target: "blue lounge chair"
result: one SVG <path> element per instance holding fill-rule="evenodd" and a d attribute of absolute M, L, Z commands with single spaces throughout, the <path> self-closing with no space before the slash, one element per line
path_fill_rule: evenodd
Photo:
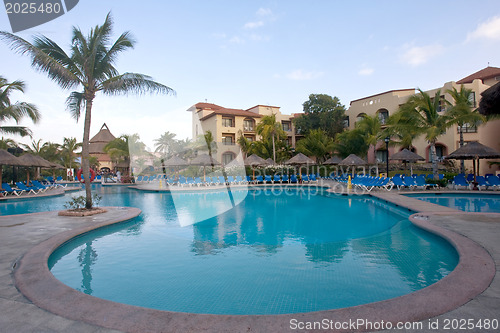
<path fill-rule="evenodd" d="M 491 186 L 489 182 L 486 180 L 484 176 L 477 176 L 476 179 L 477 184 L 478 182 L 478 188 L 481 189 L 482 185 L 486 189 Z"/>
<path fill-rule="evenodd" d="M 25 192 L 25 190 L 17 189 L 12 189 L 10 185 L 6 183 L 2 183 L 2 189 L 3 189 L 2 193 L 11 194 L 18 196 Z"/>
<path fill-rule="evenodd" d="M 41 192 L 41 190 L 31 186 L 28 187 L 28 186 L 21 182 L 16 182 L 16 186 L 20 189 L 23 190 L 29 194 L 30 193 L 37 194 Z"/>
<path fill-rule="evenodd" d="M 38 188 L 42 190 L 42 192 L 44 192 L 52 188 L 52 186 L 49 186 L 41 184 L 40 182 L 36 180 L 32 180 L 31 182 L 33 186 L 33 187 Z"/>
<path fill-rule="evenodd" d="M 142 182 L 143 178 L 143 176 L 141 175 L 136 177 L 136 182 Z"/>
<path fill-rule="evenodd" d="M 255 182 L 254 181 L 251 176 L 247 175 L 246 177 L 245 175 L 246 181 L 248 184 Z"/>
<path fill-rule="evenodd" d="M 403 179 L 403 184 L 407 187 L 412 190 L 417 187 L 417 185 L 415 181 L 412 177 L 405 176 Z"/>
<path fill-rule="evenodd" d="M 454 177 L 453 182 L 453 188 L 455 189 L 459 186 L 468 187 L 466 188 L 470 189 L 470 184 L 466 181 L 465 177 L 458 175 Z"/>
<path fill-rule="evenodd" d="M 186 184 L 189 186 L 191 186 L 195 185 L 195 181 L 193 177 L 187 177 L 186 180 Z"/>
<path fill-rule="evenodd" d="M 289 181 L 289 176 L 287 174 L 283 174 L 285 175 L 282 175 L 282 183 L 288 183 Z"/>
<path fill-rule="evenodd" d="M 265 183 L 272 182 L 273 180 L 271 176 L 272 175 L 265 175 L 264 178 Z"/>
<path fill-rule="evenodd" d="M 228 175 L 227 178 L 227 182 L 230 184 L 236 184 L 236 182 L 233 176 Z"/>
<path fill-rule="evenodd" d="M 398 190 L 405 187 L 406 185 L 404 183 L 402 178 L 398 176 L 393 176 L 391 180 L 394 185 L 395 186 L 396 186 Z"/>
<path fill-rule="evenodd" d="M 304 174 L 301 175 L 301 180 L 303 183 L 307 183 L 309 182 L 309 178 L 308 175 Z"/>
<path fill-rule="evenodd" d="M 219 179 L 219 183 L 222 185 L 224 185 L 228 182 L 227 181 L 224 177 L 225 176 L 219 176 L 218 179 Z"/>
<path fill-rule="evenodd" d="M 423 187 L 421 188 L 426 189 L 430 187 L 438 187 L 438 185 L 436 184 L 430 184 L 426 183 L 425 177 L 422 175 L 418 175 L 420 176 L 415 177 L 416 186 L 419 187 Z"/>
<path fill-rule="evenodd" d="M 319 177 L 318 178 L 316 174 L 310 174 L 309 177 L 310 182 L 317 182 Z"/>
<path fill-rule="evenodd" d="M 298 181 L 297 176 L 293 174 L 294 175 L 290 175 L 290 183 L 298 183 Z"/>
<path fill-rule="evenodd" d="M 256 177 L 256 183 L 263 183 L 264 181 L 264 180 L 263 176 L 259 175 L 257 176 Z"/>
<path fill-rule="evenodd" d="M 244 184 L 246 182 L 243 178 L 243 177 L 238 175 L 237 177 L 236 175 L 235 182 L 239 184 Z"/>
<path fill-rule="evenodd" d="M 486 178 L 489 184 L 496 189 L 500 188 L 500 178 L 498 176 L 494 175 L 488 175 Z"/>
<path fill-rule="evenodd" d="M 277 174 L 276 173 L 273 177 L 273 183 L 277 182 L 281 183 L 282 179 L 281 181 L 281 176 Z"/>

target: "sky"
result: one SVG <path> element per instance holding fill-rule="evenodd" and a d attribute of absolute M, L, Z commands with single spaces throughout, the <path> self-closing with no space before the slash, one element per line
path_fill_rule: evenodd
<path fill-rule="evenodd" d="M 284 1 L 208 1 L 197 0 L 174 1 L 81 0 L 75 8 L 59 18 L 16 34 L 31 42 L 33 36 L 41 34 L 53 40 L 69 53 L 72 27 L 77 26 L 86 34 L 94 25 L 102 24 L 109 11 L 114 19 L 114 40 L 123 32 L 130 31 L 136 40 L 135 48 L 122 53 L 115 65 L 120 72 L 135 72 L 149 75 L 176 91 L 176 95 L 108 96 L 98 94 L 94 101 L 90 135 L 94 136 L 105 122 L 115 136 L 137 133 L 150 149 L 154 149 L 154 141 L 167 131 L 175 133 L 178 139 L 191 138 L 191 116 L 187 109 L 198 102 L 207 102 L 230 108 L 247 109 L 259 104 L 278 106 L 283 114 L 302 113 L 302 106 L 310 94 L 326 94 L 337 97 L 348 109 L 350 101 L 394 89 L 420 88 L 426 90 L 441 87 L 445 82 L 458 80 L 488 66 L 500 67 L 500 2 L 496 0 L 384 1 L 380 0 L 362 1 Z M 0 75 L 11 81 L 22 80 L 27 84 L 26 93 L 12 95 L 12 100 L 35 103 L 43 115 L 38 125 L 25 120 L 21 124 L 32 129 L 33 139 L 61 143 L 64 137 L 83 138 L 83 116 L 78 124 L 65 109 L 65 101 L 71 91 L 63 90 L 45 75 L 31 68 L 29 58 L 14 53 L 5 42 L 0 41 Z M 6 12 L 0 9 L 0 30 L 12 32 Z M 31 139 L 7 135 L 18 142 L 29 143 Z"/>

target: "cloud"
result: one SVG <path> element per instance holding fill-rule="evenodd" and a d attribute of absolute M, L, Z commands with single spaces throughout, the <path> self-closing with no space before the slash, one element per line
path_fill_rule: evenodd
<path fill-rule="evenodd" d="M 358 71 L 358 75 L 367 76 L 368 76 L 374 73 L 374 69 L 373 68 L 369 68 L 366 67 L 362 68 L 362 69 Z"/>
<path fill-rule="evenodd" d="M 467 35 L 466 42 L 473 40 L 480 39 L 496 40 L 500 40 L 500 16 L 496 16 L 483 23 L 478 25 L 478 27 Z"/>
<path fill-rule="evenodd" d="M 254 22 L 249 22 L 244 25 L 244 28 L 247 29 L 253 29 L 264 26 L 264 22 L 262 21 L 256 21 Z"/>
<path fill-rule="evenodd" d="M 292 80 L 310 80 L 315 79 L 321 77 L 325 73 L 321 72 L 309 71 L 304 71 L 300 69 L 298 69 L 293 71 L 286 75 L 286 77 Z"/>
<path fill-rule="evenodd" d="M 261 8 L 263 7 L 259 8 L 256 14 L 259 16 L 270 16 L 272 13 L 271 9 L 267 8 Z"/>
<path fill-rule="evenodd" d="M 423 46 L 414 46 L 406 44 L 403 48 L 404 52 L 401 56 L 402 62 L 409 64 L 413 66 L 418 66 L 427 62 L 432 58 L 442 53 L 444 50 L 443 46 L 439 44 L 435 44 Z"/>
<path fill-rule="evenodd" d="M 244 39 L 242 39 L 242 38 L 238 36 L 235 36 L 230 39 L 229 40 L 230 43 L 238 44 L 242 44 L 244 43 Z"/>

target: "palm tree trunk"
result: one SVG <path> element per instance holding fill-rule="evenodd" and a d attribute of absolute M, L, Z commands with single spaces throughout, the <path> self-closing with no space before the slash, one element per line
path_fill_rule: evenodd
<path fill-rule="evenodd" d="M 463 147 L 464 143 L 463 132 L 462 126 L 459 126 L 460 134 L 460 147 Z M 460 160 L 460 173 L 465 174 L 465 169 L 464 160 Z"/>
<path fill-rule="evenodd" d="M 273 161 L 275 165 L 276 163 L 276 156 L 275 145 L 274 132 L 272 136 L 273 152 Z"/>
<path fill-rule="evenodd" d="M 432 142 L 430 147 L 431 151 L 431 159 L 433 175 L 435 180 L 437 180 L 439 179 L 438 172 L 438 167 L 436 155 L 435 143 L 433 142 Z"/>
<path fill-rule="evenodd" d="M 90 181 L 89 162 L 89 138 L 91 119 L 92 100 L 87 98 L 86 103 L 86 110 L 84 124 L 84 133 L 82 145 L 82 173 L 84 176 L 85 189 L 86 201 L 86 208 L 91 210 L 92 206 L 91 185 Z"/>

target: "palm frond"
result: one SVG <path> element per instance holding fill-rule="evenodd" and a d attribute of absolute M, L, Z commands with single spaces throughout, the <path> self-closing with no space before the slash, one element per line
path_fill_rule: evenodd
<path fill-rule="evenodd" d="M 70 113 L 73 118 L 78 122 L 78 121 L 80 117 L 82 108 L 85 104 L 84 95 L 82 92 L 72 92 L 68 98 L 66 100 L 66 107 L 67 109 Z"/>
<path fill-rule="evenodd" d="M 57 53 L 60 59 L 69 59 L 56 43 L 45 37 L 39 37 L 35 39 L 35 43 L 41 42 L 40 46 L 46 47 L 45 51 L 39 48 L 18 36 L 4 31 L 0 31 L 0 38 L 10 44 L 10 48 L 17 53 L 31 57 L 32 61 L 32 67 L 41 72 L 47 73 L 49 77 L 64 89 L 75 87 L 81 83 L 77 76 L 64 66 L 64 63 L 59 61 L 53 57 Z"/>
<path fill-rule="evenodd" d="M 135 73 L 124 73 L 124 74 L 116 76 L 102 82 L 98 90 L 102 90 L 106 95 L 116 95 L 134 93 L 138 94 L 151 93 L 171 94 L 175 95 L 175 91 L 171 88 L 152 80 L 151 76 Z"/>
<path fill-rule="evenodd" d="M 0 126 L 0 133 L 10 134 L 19 135 L 23 137 L 28 136 L 32 137 L 32 132 L 29 128 L 21 126 Z"/>

